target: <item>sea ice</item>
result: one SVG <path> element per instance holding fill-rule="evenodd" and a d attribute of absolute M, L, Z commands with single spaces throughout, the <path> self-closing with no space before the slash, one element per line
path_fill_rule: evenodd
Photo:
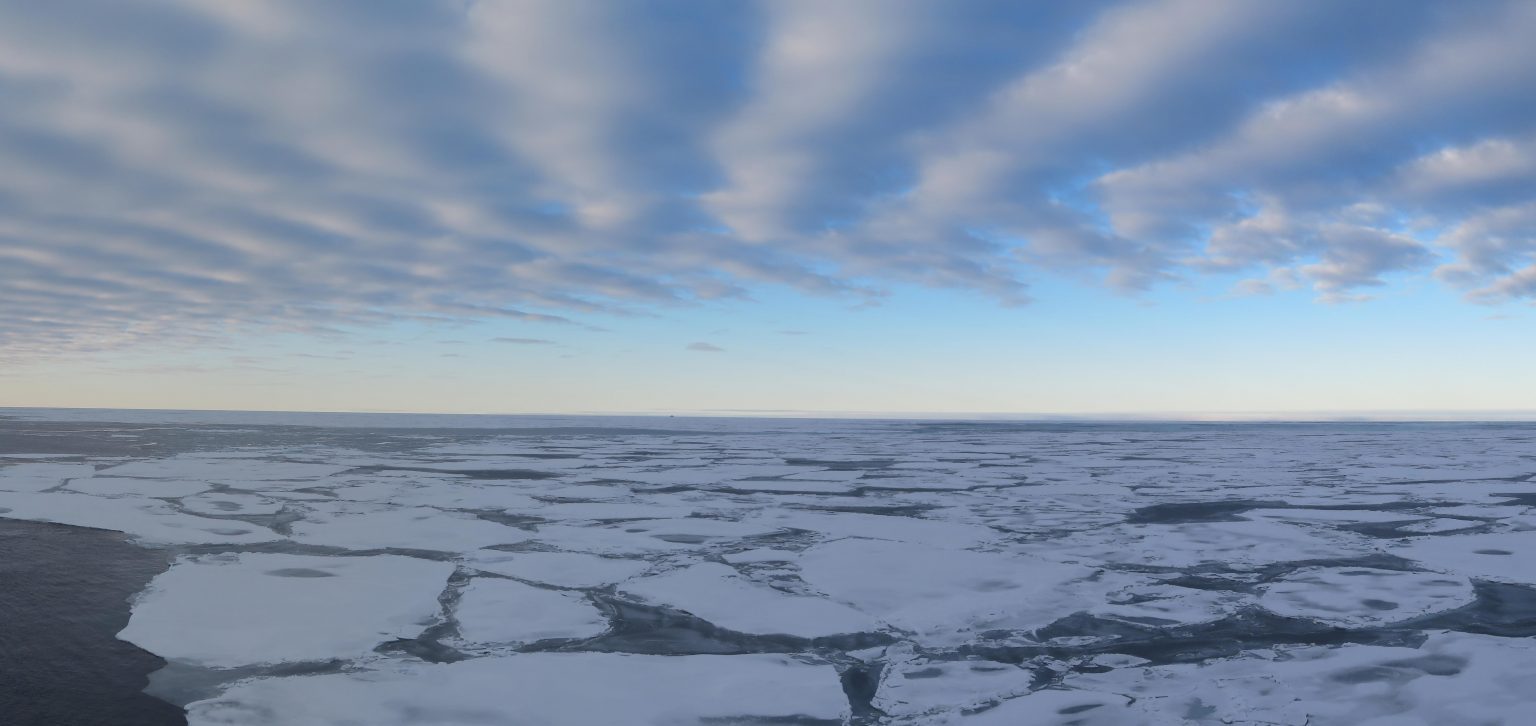
<path fill-rule="evenodd" d="M 721 558 L 732 564 L 749 564 L 769 562 L 787 562 L 792 560 L 799 554 L 795 551 L 764 548 L 755 548 L 739 552 L 723 554 Z"/>
<path fill-rule="evenodd" d="M 120 531 L 144 542 L 166 544 L 253 544 L 278 540 L 283 538 L 267 528 L 236 521 L 200 517 L 181 513 L 161 500 L 102 497 L 61 491 L 57 492 L 29 493 L 0 492 L 0 517 L 40 521 Z"/>
<path fill-rule="evenodd" d="M 238 515 L 269 515 L 278 513 L 283 507 L 284 502 L 257 495 L 226 492 L 209 492 L 204 494 L 182 498 L 179 503 L 183 510 L 191 513 L 229 516 Z"/>
<path fill-rule="evenodd" d="M 782 655 L 669 656 L 593 653 L 536 653 L 474 659 L 450 664 L 401 663 L 391 670 L 245 680 L 219 696 L 189 705 L 190 726 L 482 726 L 488 724 L 525 724 L 543 726 L 591 726 L 595 725 L 680 726 L 688 724 L 840 722 L 848 716 L 848 703 L 835 670 L 830 665 L 810 665 Z"/>
<path fill-rule="evenodd" d="M 450 564 L 399 556 L 338 557 L 253 553 L 183 557 L 153 581 L 135 602 L 129 622 L 119 637 L 165 658 L 218 668 L 300 661 L 317 661 L 362 656 L 388 640 L 415 637 L 441 614 L 438 598 L 454 568 Z"/>
<path fill-rule="evenodd" d="M 94 495 L 157 498 L 180 498 L 200 493 L 208 489 L 208 485 L 199 482 L 134 478 L 108 477 L 103 476 L 74 480 L 68 485 L 68 489 Z"/>
<path fill-rule="evenodd" d="M 1159 722 L 1147 721 L 1145 715 L 1131 710 L 1128 706 L 1132 699 L 1119 694 L 1054 688 L 1039 690 L 1004 702 L 997 707 L 971 714 L 952 713 L 940 718 L 922 721 L 920 726 L 1148 726 L 1154 723 L 1181 724 L 1200 723 L 1181 719 Z M 918 722 L 903 723 L 918 726 Z"/>
<path fill-rule="evenodd" d="M 1258 601 L 1261 606 L 1277 615 L 1310 619 L 1341 627 L 1360 628 L 1407 620 L 1433 613 L 1461 607 L 1472 602 L 1475 596 L 1470 582 L 1465 577 L 1434 573 L 1406 572 L 1365 568 L 1307 568 L 1289 574 L 1264 586 Z"/>
<path fill-rule="evenodd" d="M 1318 726 L 1438 726 L 1444 724 L 1526 724 L 1530 713 L 1529 680 L 1536 676 L 1536 643 L 1526 639 L 1443 632 L 1432 633 L 1419 648 L 1354 645 L 1289 647 L 1200 663 L 1117 669 L 1102 673 L 1068 675 L 1063 686 L 1132 697 L 1138 718 L 1128 723 L 1252 723 Z"/>
<path fill-rule="evenodd" d="M 1110 529 L 1077 534 L 1063 540 L 1043 542 L 1040 551 L 1064 551 L 1084 556 L 1090 561 L 1183 568 L 1206 564 L 1251 567 L 1289 561 L 1332 559 L 1364 556 L 1375 551 L 1375 546 L 1362 537 L 1329 529 L 1314 529 L 1294 524 L 1258 519 L 1249 521 L 1123 525 Z"/>
<path fill-rule="evenodd" d="M 463 589 L 454 612 L 462 638 L 470 643 L 485 644 L 520 644 L 552 639 L 579 639 L 599 635 L 607 629 L 609 623 L 592 604 L 578 594 L 544 589 L 510 580 L 480 577 L 474 579 Z"/>
<path fill-rule="evenodd" d="M 683 569 L 629 581 L 620 586 L 621 591 L 655 604 L 666 605 L 692 614 L 722 628 L 749 634 L 778 634 L 809 638 L 877 631 L 881 624 L 869 616 L 845 605 L 819 598 L 792 594 L 747 580 L 729 566 L 716 563 L 700 563 Z"/>
<path fill-rule="evenodd" d="M 23 463 L 0 466 L 0 491 L 27 492 L 37 492 L 60 486 L 67 480 L 92 477 L 96 471 L 94 466 L 82 464 L 44 463 Z"/>
<path fill-rule="evenodd" d="M 1393 550 L 1394 554 L 1416 561 L 1426 568 L 1478 578 L 1524 584 L 1536 584 L 1536 558 L 1530 555 L 1536 545 L 1536 531 L 1517 531 L 1413 538 L 1401 541 Z"/>
<path fill-rule="evenodd" d="M 1262 518 L 1289 522 L 1310 523 L 1376 523 L 1409 522 L 1427 519 L 1421 515 L 1393 511 L 1290 508 L 1284 509 L 1256 509 L 1245 512 L 1243 516 L 1251 518 Z"/>
<path fill-rule="evenodd" d="M 952 522 L 921 519 L 908 516 L 895 516 L 846 512 L 812 512 L 788 510 L 767 512 L 754 517 L 752 521 L 781 528 L 814 531 L 830 538 L 855 537 L 906 542 L 945 548 L 962 549 L 979 545 L 994 539 L 998 533 L 987 527 Z"/>
<path fill-rule="evenodd" d="M 915 655 L 912 648 L 906 644 L 886 648 L 886 661 L 871 705 L 884 713 L 897 718 L 975 710 L 987 707 L 1005 699 L 1028 693 L 1034 688 L 1035 675 L 1033 671 L 1019 666 L 985 660 L 934 660 Z"/>
<path fill-rule="evenodd" d="M 1168 626 L 1212 622 L 1231 615 L 1240 608 L 1251 603 L 1251 597 L 1243 594 L 1217 590 L 1207 590 L 1156 583 L 1131 585 L 1106 594 L 1104 603 L 1091 606 L 1087 611 L 1098 617 L 1143 625 Z"/>
<path fill-rule="evenodd" d="M 514 544 L 530 539 L 530 533 L 470 515 L 424 507 L 389 507 L 340 503 L 314 503 L 303 521 L 292 524 L 293 539 L 302 543 L 365 550 L 395 548 L 433 551 L 462 552 L 500 544 Z"/>
<path fill-rule="evenodd" d="M 464 565 L 468 567 L 530 581 L 568 588 L 588 588 L 599 587 L 628 579 L 645 571 L 650 565 L 644 561 L 601 556 L 583 553 L 559 552 L 505 552 L 493 550 L 482 550 L 465 555 Z"/>
<path fill-rule="evenodd" d="M 278 461 L 258 458 L 175 456 L 167 458 L 131 462 L 103 470 L 103 475 L 160 479 L 173 479 L 215 481 L 228 480 L 251 481 L 309 481 L 344 471 L 353 467 L 340 465 Z"/>
<path fill-rule="evenodd" d="M 801 577 L 810 587 L 901 629 L 920 634 L 924 640 L 943 643 L 964 642 L 977 631 L 992 629 L 1021 629 L 1041 626 L 1084 607 L 1087 603 L 1075 595 L 1067 584 L 1094 574 L 1093 568 L 1053 562 L 1026 555 L 1007 555 L 930 547 L 911 543 L 860 539 L 843 539 L 815 546 L 798 557 Z"/>

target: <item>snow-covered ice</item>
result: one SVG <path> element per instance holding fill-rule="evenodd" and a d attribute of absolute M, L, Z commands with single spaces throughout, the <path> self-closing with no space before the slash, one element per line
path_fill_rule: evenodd
<path fill-rule="evenodd" d="M 648 569 L 651 565 L 643 560 L 617 558 L 581 553 L 528 551 L 515 553 L 492 550 L 481 550 L 465 555 L 464 566 L 488 572 L 496 573 L 519 579 L 567 588 L 594 588 L 628 579 Z"/>
<path fill-rule="evenodd" d="M 444 563 L 390 555 L 362 557 L 326 557 L 280 554 L 247 553 L 183 558 L 154 580 L 134 605 L 129 623 L 119 637 L 168 659 L 221 668 L 300 661 L 319 661 L 362 656 L 386 641 L 417 636 L 441 614 L 438 597 L 454 567 Z"/>
<path fill-rule="evenodd" d="M 849 538 L 818 545 L 802 554 L 798 561 L 801 576 L 812 589 L 876 617 L 894 627 L 911 632 L 923 642 L 960 643 L 982 630 L 1005 628 L 1026 629 L 1045 625 L 1055 618 L 1085 607 L 1090 603 L 1076 599 L 1067 583 L 1092 576 L 1093 570 L 1084 566 L 1045 561 L 1028 555 L 1008 555 L 931 547 L 912 543 Z"/>
<path fill-rule="evenodd" d="M 781 655 L 693 656 L 659 656 L 589 653 L 541 653 L 482 658 L 441 665 L 402 663 L 389 670 L 368 670 L 342 674 L 259 679 L 240 682 L 218 697 L 189 705 L 191 726 L 480 726 L 490 724 L 581 726 L 629 724 L 636 726 L 681 726 L 685 724 L 839 723 L 848 715 L 849 705 L 832 665 L 809 665 Z"/>
<path fill-rule="evenodd" d="M 170 661 L 154 692 L 186 701 L 194 725 L 840 723 L 849 726 L 1113 725 L 1247 723 L 1368 726 L 1463 723 L 1525 724 L 1536 705 L 1536 565 L 1536 426 L 1521 424 L 1065 424 L 709 419 L 452 417 L 146 412 L 35 412 L 33 418 L 86 422 L 114 448 L 59 453 L 66 439 L 24 416 L 0 417 L 15 451 L 0 451 L 0 517 L 120 531 L 173 563 L 136 597 L 121 637 Z"/>
<path fill-rule="evenodd" d="M 1417 562 L 1426 568 L 1484 579 L 1525 584 L 1536 584 L 1536 557 L 1531 556 L 1536 550 L 1536 530 L 1528 530 L 1416 538 L 1408 540 L 1393 549 L 1393 553 Z"/>
<path fill-rule="evenodd" d="M 376 505 L 314 504 L 305 519 L 292 525 L 293 538 L 298 542 L 361 550 L 386 549 L 390 548 L 444 551 L 455 551 L 522 542 L 531 538 L 527 532 L 466 514 L 441 510 L 433 507 L 392 507 Z"/>
<path fill-rule="evenodd" d="M 729 566 L 715 563 L 703 563 L 670 572 L 629 581 L 619 587 L 623 592 L 654 604 L 667 606 L 693 614 L 717 626 L 742 633 L 773 635 L 778 634 L 809 638 L 868 632 L 880 629 L 881 625 L 877 620 L 848 606 L 821 598 L 789 593 L 747 580 Z"/>
<path fill-rule="evenodd" d="M 59 463 L 21 463 L 0 466 L 0 491 L 27 492 L 39 492 L 64 485 L 66 480 L 93 477 L 96 468 L 91 465 Z"/>
<path fill-rule="evenodd" d="M 454 612 L 461 637 L 466 641 L 477 644 L 503 644 L 528 643 L 552 639 L 576 639 L 596 636 L 608 628 L 608 622 L 599 611 L 578 594 L 544 589 L 511 580 L 488 578 L 476 578 L 462 590 Z"/>
<path fill-rule="evenodd" d="M 1465 577 L 1435 573 L 1407 572 L 1362 568 L 1307 568 L 1289 574 L 1264 586 L 1258 604 L 1270 611 L 1283 616 L 1311 619 L 1342 627 L 1365 627 L 1412 619 L 1428 614 L 1465 606 L 1475 599 L 1470 581 Z"/>

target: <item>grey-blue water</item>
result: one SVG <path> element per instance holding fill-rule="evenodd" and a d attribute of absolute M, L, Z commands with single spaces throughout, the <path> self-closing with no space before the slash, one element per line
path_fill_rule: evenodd
<path fill-rule="evenodd" d="M 165 665 L 162 659 L 114 637 L 128 622 L 129 598 L 169 564 L 164 553 L 128 544 L 120 533 L 59 525 L 0 519 L 0 722 L 9 726 L 166 726 L 187 723 L 181 709 L 142 693 L 149 673 Z"/>

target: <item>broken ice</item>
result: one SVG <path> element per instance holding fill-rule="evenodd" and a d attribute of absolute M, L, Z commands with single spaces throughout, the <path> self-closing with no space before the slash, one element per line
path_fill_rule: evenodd
<path fill-rule="evenodd" d="M 1535 708 L 1536 625 L 1536 427 L 1523 425 L 987 424 L 552 417 L 486 419 L 135 412 L 135 423 L 92 422 L 115 442 L 111 452 L 26 454 L 61 447 L 26 418 L 0 419 L 17 452 L 0 452 L 0 517 L 124 531 L 140 546 L 163 549 L 172 565 L 138 594 L 121 637 L 167 659 L 152 692 L 186 706 L 192 724 L 557 724 L 842 723 L 858 726 L 1069 724 L 1521 724 Z"/>

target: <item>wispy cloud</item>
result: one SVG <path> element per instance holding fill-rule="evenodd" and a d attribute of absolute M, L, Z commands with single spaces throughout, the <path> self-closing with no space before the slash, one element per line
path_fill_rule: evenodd
<path fill-rule="evenodd" d="M 686 350 L 698 352 L 724 352 L 725 349 L 710 343 L 701 341 L 691 343 L 686 346 Z"/>
<path fill-rule="evenodd" d="M 1243 274 L 1242 292 L 1262 293 L 1286 273 L 1326 302 L 1356 299 L 1422 270 L 1482 303 L 1536 299 L 1536 28 L 1536 5 L 1516 0 L 1456 5 L 1417 0 L 1215 3 L 1198 0 L 1057 3 L 887 1 L 621 4 L 576 1 L 357 3 L 84 0 L 0 5 L 0 356 L 108 348 L 154 338 L 208 343 L 248 329 L 311 332 L 382 323 L 509 319 L 547 325 L 580 325 L 584 316 L 750 297 L 769 284 L 872 303 L 897 282 L 973 290 L 1006 303 L 1028 302 L 1031 278 L 1063 272 L 1133 291 L 1208 274 Z"/>
<path fill-rule="evenodd" d="M 491 342 L 508 344 L 523 345 L 554 345 L 555 341 L 547 339 L 515 337 L 498 337 L 491 339 Z"/>

